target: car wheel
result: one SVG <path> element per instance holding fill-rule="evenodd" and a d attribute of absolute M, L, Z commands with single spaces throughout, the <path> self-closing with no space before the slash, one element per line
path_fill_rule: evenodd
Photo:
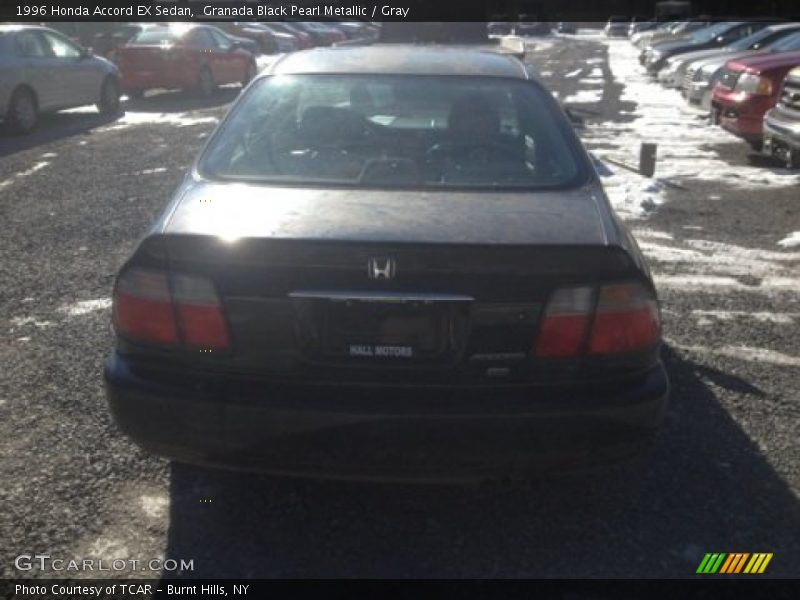
<path fill-rule="evenodd" d="M 118 114 L 120 107 L 120 89 L 118 84 L 112 77 L 107 77 L 102 85 L 100 98 L 97 104 L 98 111 L 104 115 L 109 115 Z"/>
<path fill-rule="evenodd" d="M 786 167 L 791 170 L 800 169 L 800 149 L 796 148 L 792 148 L 787 151 L 786 158 Z"/>
<path fill-rule="evenodd" d="M 7 125 L 11 132 L 17 134 L 24 134 L 30 132 L 36 125 L 38 121 L 38 106 L 35 96 L 32 91 L 26 88 L 20 88 L 13 93 L 9 105 L 7 115 Z"/>
<path fill-rule="evenodd" d="M 208 67 L 203 67 L 199 70 L 197 87 L 199 94 L 203 97 L 210 97 L 214 92 L 216 88 L 212 73 Z"/>
<path fill-rule="evenodd" d="M 242 87 L 246 86 L 257 74 L 257 67 L 255 62 L 249 62 L 246 71 L 245 78 L 242 82 Z"/>

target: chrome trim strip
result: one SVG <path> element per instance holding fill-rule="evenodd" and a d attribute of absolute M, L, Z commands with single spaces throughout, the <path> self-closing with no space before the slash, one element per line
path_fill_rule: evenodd
<path fill-rule="evenodd" d="M 453 294 L 409 293 L 397 292 L 347 291 L 303 290 L 288 293 L 289 298 L 298 299 L 325 299 L 337 301 L 345 301 L 349 300 L 381 302 L 470 302 L 475 300 L 472 296 Z"/>

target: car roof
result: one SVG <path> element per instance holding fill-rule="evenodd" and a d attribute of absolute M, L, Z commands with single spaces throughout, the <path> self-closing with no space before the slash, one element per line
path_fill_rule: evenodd
<path fill-rule="evenodd" d="M 779 31 L 785 29 L 792 28 L 796 28 L 800 26 L 800 22 L 795 21 L 793 22 L 779 23 L 770 25 L 764 29 L 771 31 Z"/>
<path fill-rule="evenodd" d="M 752 72 L 754 71 L 765 70 L 774 67 L 781 67 L 790 65 L 800 63 L 800 51 L 789 51 L 791 52 L 770 53 L 754 55 L 732 60 L 725 65 L 728 69 L 742 71 L 747 70 Z"/>
<path fill-rule="evenodd" d="M 10 33 L 19 31 L 24 30 L 45 30 L 52 31 L 48 28 L 37 25 L 30 24 L 0 24 L 0 34 L 5 33 Z"/>
<path fill-rule="evenodd" d="M 501 77 L 505 78 L 526 79 L 530 78 L 525 66 L 516 58 L 495 52 L 462 46 L 395 44 L 374 44 L 359 46 L 347 46 L 306 50 L 290 54 L 275 62 L 269 71 L 271 75 L 290 74 L 370 74 L 468 76 Z"/>

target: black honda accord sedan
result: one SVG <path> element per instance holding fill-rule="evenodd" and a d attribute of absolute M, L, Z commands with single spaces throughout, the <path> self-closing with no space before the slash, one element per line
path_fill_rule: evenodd
<path fill-rule="evenodd" d="M 467 480 L 513 476 L 625 457 L 647 447 L 663 416 L 669 385 L 660 357 L 660 313 L 652 279 L 633 238 L 613 212 L 592 164 L 561 108 L 533 74 L 516 58 L 466 49 L 377 45 L 303 51 L 284 58 L 250 84 L 209 140 L 166 209 L 119 272 L 114 291 L 113 320 L 118 341 L 105 371 L 109 403 L 118 426 L 145 449 L 179 461 L 316 477 L 401 480 Z"/>

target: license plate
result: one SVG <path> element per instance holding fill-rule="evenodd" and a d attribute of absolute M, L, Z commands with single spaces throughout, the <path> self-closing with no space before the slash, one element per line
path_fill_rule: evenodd
<path fill-rule="evenodd" d="M 445 310 L 434 303 L 378 302 L 357 301 L 329 301 L 324 310 L 324 323 L 322 333 L 322 351 L 328 355 L 364 359 L 387 360 L 405 360 L 438 356 L 444 349 L 445 330 L 447 319 Z"/>

